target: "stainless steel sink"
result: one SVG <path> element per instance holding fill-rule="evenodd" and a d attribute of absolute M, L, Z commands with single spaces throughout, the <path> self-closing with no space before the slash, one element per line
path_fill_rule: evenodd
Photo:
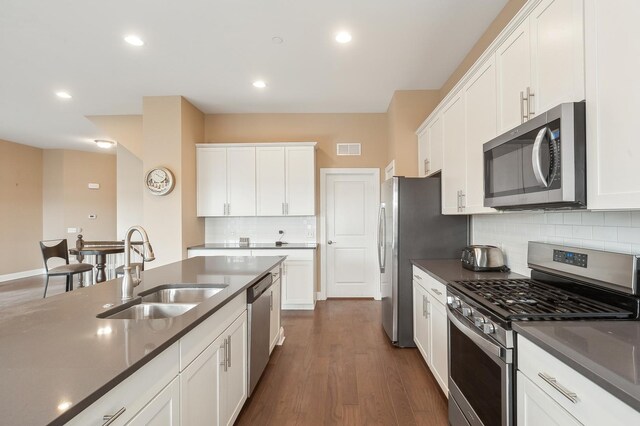
<path fill-rule="evenodd" d="M 142 299 L 143 302 L 152 303 L 199 303 L 213 296 L 224 289 L 227 285 L 211 285 L 194 287 L 190 287 L 175 285 L 170 286 L 163 286 L 159 288 L 155 288 L 152 292 L 145 293 L 141 293 Z"/>
<path fill-rule="evenodd" d="M 101 318 L 118 319 L 129 319 L 133 320 L 156 319 L 169 318 L 179 316 L 196 306 L 198 304 L 192 303 L 191 304 L 185 303 L 181 304 L 171 303 L 140 303 L 118 311 L 114 313 Z M 105 314 L 109 312 L 108 310 Z"/>

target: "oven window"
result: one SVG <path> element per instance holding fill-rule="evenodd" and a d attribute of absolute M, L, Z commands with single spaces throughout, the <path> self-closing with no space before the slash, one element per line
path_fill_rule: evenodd
<path fill-rule="evenodd" d="M 450 332 L 450 376 L 465 397 L 485 426 L 502 426 L 502 368 L 496 363 L 467 337 L 450 322 L 449 328 Z"/>
<path fill-rule="evenodd" d="M 515 195 L 545 191 L 552 189 L 560 188 L 560 161 L 559 156 L 555 159 L 557 164 L 555 178 L 548 189 L 543 187 L 537 182 L 533 171 L 532 160 L 533 146 L 539 131 L 547 126 L 543 126 L 496 147 L 484 153 L 485 169 L 485 193 L 488 198 Z M 551 149 L 547 139 L 542 145 L 540 162 L 546 178 L 550 181 L 551 169 Z M 548 125 L 557 142 L 558 154 L 560 151 L 560 120 L 556 120 Z"/>

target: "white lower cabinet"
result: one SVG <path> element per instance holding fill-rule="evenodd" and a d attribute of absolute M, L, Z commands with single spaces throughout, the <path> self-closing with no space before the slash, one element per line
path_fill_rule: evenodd
<path fill-rule="evenodd" d="M 448 353 L 446 301 L 446 286 L 414 266 L 413 271 L 413 308 L 414 340 L 419 350 L 444 393 L 448 396 Z"/>
<path fill-rule="evenodd" d="M 579 424 L 590 425 L 624 426 L 640 424 L 640 412 L 629 406 L 583 375 L 519 334 L 517 340 L 518 354 L 517 393 L 516 397 L 517 407 L 518 425 L 550 425 L 554 424 L 569 425 Z"/>
<path fill-rule="evenodd" d="M 278 272 L 277 279 L 274 273 L 274 282 L 270 290 L 271 291 L 270 310 L 271 308 L 270 317 L 270 353 L 278 343 L 280 336 L 280 326 L 281 304 L 281 291 L 280 268 L 278 268 Z"/>
<path fill-rule="evenodd" d="M 577 426 L 582 425 L 547 394 L 520 372 L 517 372 L 517 425 L 522 426 L 565 426 L 573 425 Z"/>
<path fill-rule="evenodd" d="M 127 425 L 130 426 L 175 426 L 180 425 L 180 382 L 178 377 L 177 377 L 140 411 Z"/>

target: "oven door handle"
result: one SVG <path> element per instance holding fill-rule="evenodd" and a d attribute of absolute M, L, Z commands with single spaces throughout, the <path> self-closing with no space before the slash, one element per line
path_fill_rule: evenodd
<path fill-rule="evenodd" d="M 447 308 L 447 314 L 449 321 L 475 344 L 486 353 L 491 356 L 499 359 L 505 363 L 510 364 L 513 362 L 511 349 L 506 349 L 490 341 L 482 336 L 466 325 L 457 317 L 460 315 Z"/>

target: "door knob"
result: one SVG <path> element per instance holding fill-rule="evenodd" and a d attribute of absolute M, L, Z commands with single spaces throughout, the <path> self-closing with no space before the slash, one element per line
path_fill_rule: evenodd
<path fill-rule="evenodd" d="M 334 244 L 335 243 L 331 240 L 330 239 L 327 243 L 330 245 Z"/>

